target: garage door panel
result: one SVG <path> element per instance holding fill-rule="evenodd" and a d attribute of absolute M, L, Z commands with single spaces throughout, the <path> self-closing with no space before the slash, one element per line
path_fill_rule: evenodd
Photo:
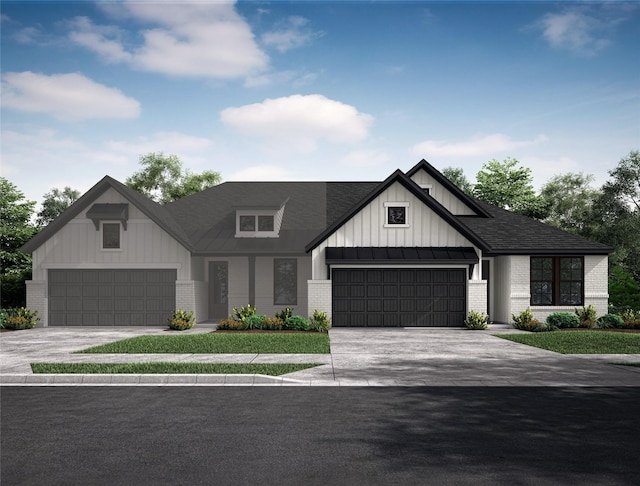
<path fill-rule="evenodd" d="M 466 313 L 466 286 L 467 272 L 463 269 L 390 269 L 336 269 L 332 270 L 333 326 L 343 326 L 462 326 Z"/>
<path fill-rule="evenodd" d="M 176 270 L 95 270 L 90 270 L 49 270 L 49 325 L 117 326 L 142 325 L 165 325 L 175 306 L 175 292 Z"/>

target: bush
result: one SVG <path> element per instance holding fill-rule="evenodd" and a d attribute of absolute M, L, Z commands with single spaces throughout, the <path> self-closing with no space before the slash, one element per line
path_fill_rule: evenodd
<path fill-rule="evenodd" d="M 523 311 L 518 315 L 512 314 L 513 326 L 517 329 L 521 329 L 522 326 L 525 326 L 534 319 L 533 314 L 530 308 Z"/>
<path fill-rule="evenodd" d="M 549 332 L 557 329 L 547 324 L 539 321 L 535 319 L 527 322 L 521 327 L 517 328 L 519 329 L 532 332 Z"/>
<path fill-rule="evenodd" d="M 256 307 L 252 307 L 249 303 L 246 307 L 241 307 L 239 311 L 235 306 L 233 309 L 234 319 L 238 321 L 245 321 L 245 319 L 251 316 L 256 314 L 257 310 Z"/>
<path fill-rule="evenodd" d="M 220 321 L 217 325 L 217 330 L 241 330 L 245 329 L 245 325 L 242 321 L 231 319 L 227 319 Z"/>
<path fill-rule="evenodd" d="M 287 330 L 291 330 L 304 331 L 309 330 L 309 321 L 305 318 L 299 315 L 295 315 L 285 319 L 283 329 Z"/>
<path fill-rule="evenodd" d="M 6 320 L 8 316 L 8 315 L 7 311 L 3 309 L 0 309 L 0 329 L 6 328 L 5 327 Z"/>
<path fill-rule="evenodd" d="M 619 328 L 623 326 L 624 321 L 622 317 L 618 315 L 614 314 L 605 314 L 597 319 L 596 322 L 599 328 L 605 329 L 614 328 Z"/>
<path fill-rule="evenodd" d="M 263 324 L 267 316 L 263 315 L 253 314 L 255 315 L 250 315 L 243 320 L 246 329 L 263 329 Z"/>
<path fill-rule="evenodd" d="M 326 332 L 330 329 L 331 325 L 330 320 L 325 312 L 314 310 L 313 314 L 309 320 L 309 330 L 319 332 Z"/>
<path fill-rule="evenodd" d="M 621 327 L 623 329 L 640 329 L 640 319 L 633 319 L 635 320 L 630 320 L 624 321 Z"/>
<path fill-rule="evenodd" d="M 280 318 L 276 317 L 266 317 L 262 323 L 262 329 L 269 330 L 282 330 L 284 325 L 284 321 Z"/>
<path fill-rule="evenodd" d="M 19 330 L 32 328 L 41 320 L 37 315 L 37 311 L 31 311 L 23 306 L 19 308 L 6 309 L 6 316 L 3 327 L 9 329 Z"/>
<path fill-rule="evenodd" d="M 627 322 L 628 321 L 640 320 L 640 311 L 637 312 L 632 309 L 628 308 L 628 309 L 624 310 L 620 315 L 623 320 L 623 321 Z"/>
<path fill-rule="evenodd" d="M 563 329 L 564 328 L 575 328 L 579 327 L 581 323 L 580 319 L 578 315 L 567 312 L 555 312 L 546 317 L 546 322 L 550 327 L 555 328 Z"/>
<path fill-rule="evenodd" d="M 580 322 L 578 327 L 584 327 L 589 328 L 593 327 L 597 318 L 597 314 L 595 306 L 590 305 L 580 309 L 576 308 L 575 311 L 576 316 L 578 317 Z"/>
<path fill-rule="evenodd" d="M 282 321 L 286 321 L 288 318 L 293 316 L 293 308 L 288 307 L 279 312 L 275 313 L 275 318 L 281 319 Z"/>
<path fill-rule="evenodd" d="M 486 330 L 488 326 L 488 322 L 489 318 L 487 314 L 475 311 L 470 311 L 467 317 L 464 321 L 467 329 L 476 330 Z"/>
<path fill-rule="evenodd" d="M 176 330 L 180 330 L 180 331 L 192 328 L 195 324 L 194 320 L 193 311 L 176 310 L 173 315 L 169 320 L 168 325 L 170 329 Z"/>

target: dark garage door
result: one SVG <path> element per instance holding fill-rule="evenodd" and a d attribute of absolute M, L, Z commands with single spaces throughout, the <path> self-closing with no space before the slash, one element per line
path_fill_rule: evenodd
<path fill-rule="evenodd" d="M 333 326 L 372 327 L 388 326 L 392 327 L 425 326 L 463 326 L 466 315 L 466 269 L 332 269 Z"/>
<path fill-rule="evenodd" d="M 49 326 L 124 326 L 165 325 L 175 308 L 175 296 L 176 270 L 155 269 L 151 270 L 49 270 Z"/>

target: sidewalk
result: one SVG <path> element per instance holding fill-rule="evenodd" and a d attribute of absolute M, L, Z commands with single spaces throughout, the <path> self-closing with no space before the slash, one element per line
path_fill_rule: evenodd
<path fill-rule="evenodd" d="M 141 335 L 160 335 L 168 333 L 164 328 L 39 328 L 0 334 L 0 385 L 170 385 L 209 386 L 213 385 L 322 386 L 640 386 L 640 368 L 610 365 L 611 362 L 640 362 L 640 355 L 563 355 L 515 343 L 495 337 L 494 334 L 520 332 L 509 328 L 495 327 L 487 331 L 442 328 L 354 329 L 331 329 L 331 354 L 322 355 L 204 354 L 148 354 L 142 355 L 120 354 L 71 354 L 87 347 Z M 278 377 L 259 375 L 144 375 L 126 374 L 104 375 L 54 375 L 32 374 L 30 364 L 36 362 L 140 362 L 145 361 L 223 362 L 260 363 L 321 363 L 321 366 Z M 199 325 L 185 333 L 212 332 L 213 326 Z"/>

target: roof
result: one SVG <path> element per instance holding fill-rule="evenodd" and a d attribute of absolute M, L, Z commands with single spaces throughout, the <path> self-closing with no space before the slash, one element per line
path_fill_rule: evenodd
<path fill-rule="evenodd" d="M 496 207 L 466 195 L 423 159 L 406 174 L 398 169 L 383 182 L 225 182 L 201 192 L 162 206 L 107 175 L 56 219 L 22 247 L 23 252 L 32 253 L 72 219 L 85 210 L 102 194 L 110 188 L 114 189 L 195 255 L 295 254 L 304 255 L 315 248 L 391 185 L 399 183 L 482 251 L 485 256 L 512 254 L 609 254 L 612 248 Z M 236 238 L 236 210 L 240 208 L 280 208 L 285 203 L 285 208 L 278 238 Z M 409 176 L 423 168 L 475 212 L 475 216 L 454 215 L 415 183 Z"/>
<path fill-rule="evenodd" d="M 381 263 L 397 264 L 397 262 L 426 264 L 433 263 L 465 264 L 478 263 L 479 259 L 474 248 L 470 247 L 455 248 L 451 247 L 416 247 L 394 248 L 362 247 L 349 248 L 343 247 L 327 247 L 325 258 L 327 264 L 370 263 L 376 264 Z"/>

